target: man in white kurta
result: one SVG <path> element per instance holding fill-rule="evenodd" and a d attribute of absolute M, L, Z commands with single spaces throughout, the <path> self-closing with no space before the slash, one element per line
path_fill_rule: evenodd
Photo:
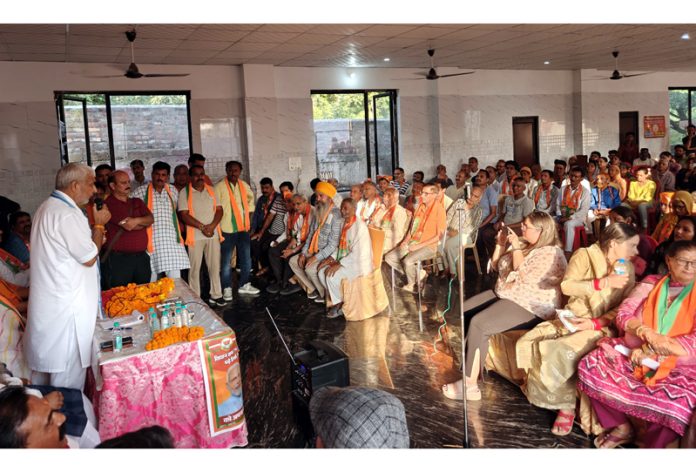
<path fill-rule="evenodd" d="M 333 306 L 329 312 L 328 317 L 333 318 L 344 315 L 341 309 L 343 301 L 343 296 L 340 283 L 345 279 L 350 281 L 358 277 L 370 274 L 373 270 L 372 245 L 367 225 L 356 215 L 355 205 L 352 199 L 348 198 L 342 202 L 341 211 L 344 221 L 338 247 L 331 257 L 322 262 L 323 266 L 319 268 L 319 275 L 321 282 L 328 291 Z"/>
<path fill-rule="evenodd" d="M 105 206 L 94 213 L 95 226 L 90 230 L 87 218 L 80 208 L 86 206 L 90 198 L 96 191 L 94 173 L 90 168 L 81 164 L 71 163 L 60 169 L 56 178 L 56 189 L 36 212 L 31 233 L 31 287 L 29 301 L 27 325 L 24 340 L 24 350 L 28 366 L 36 372 L 32 379 L 35 384 L 48 384 L 59 387 L 82 389 L 84 385 L 86 368 L 90 366 L 93 334 L 100 307 L 100 293 L 98 267 L 96 261 L 104 236 L 104 225 L 112 217 Z"/>
<path fill-rule="evenodd" d="M 360 219 L 367 224 L 372 224 L 371 219 L 380 206 L 381 202 L 378 190 L 374 183 L 369 181 L 363 183 L 362 188 L 363 199 L 356 203 L 356 213 L 359 219 Z"/>
<path fill-rule="evenodd" d="M 409 226 L 411 216 L 410 212 L 398 204 L 399 200 L 399 194 L 397 188 L 391 188 L 384 191 L 383 203 L 375 217 L 373 217 L 373 223 L 378 227 L 384 231 L 385 235 L 382 253 L 383 255 L 395 248 L 401 242 L 405 236 Z"/>

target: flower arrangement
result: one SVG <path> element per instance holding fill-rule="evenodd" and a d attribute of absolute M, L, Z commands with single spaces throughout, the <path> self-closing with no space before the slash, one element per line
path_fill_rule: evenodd
<path fill-rule="evenodd" d="M 195 341 L 203 337 L 204 333 L 204 328 L 199 326 L 193 327 L 170 327 L 154 333 L 152 340 L 145 345 L 147 351 L 158 349 L 180 342 L 188 342 Z"/>
<path fill-rule="evenodd" d="M 167 298 L 175 286 L 172 278 L 164 278 L 157 281 L 146 284 L 138 285 L 131 283 L 126 286 L 116 287 L 109 291 L 104 293 L 104 299 L 109 295 L 111 296 L 105 304 L 105 312 L 111 317 L 130 316 L 135 309 L 143 313 Z"/>

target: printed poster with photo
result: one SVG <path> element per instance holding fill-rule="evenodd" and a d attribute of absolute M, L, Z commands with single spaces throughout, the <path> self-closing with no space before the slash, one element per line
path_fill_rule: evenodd
<path fill-rule="evenodd" d="M 215 436 L 241 427 L 244 423 L 241 367 L 240 369 L 239 351 L 234 332 L 230 331 L 219 335 L 199 341 L 199 348 L 204 376 L 209 423 L 211 436 Z"/>
<path fill-rule="evenodd" d="M 644 138 L 663 138 L 666 134 L 666 129 L 665 116 L 644 116 Z"/>

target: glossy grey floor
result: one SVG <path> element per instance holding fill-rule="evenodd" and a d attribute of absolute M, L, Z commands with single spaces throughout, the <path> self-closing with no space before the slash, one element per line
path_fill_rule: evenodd
<path fill-rule="evenodd" d="M 420 332 L 416 297 L 397 289 L 392 300 L 389 284 L 390 310 L 373 318 L 359 322 L 347 322 L 342 318 L 327 320 L 323 307 L 307 299 L 304 293 L 289 296 L 269 295 L 264 290 L 260 296 L 235 295 L 235 300 L 219 312 L 236 332 L 241 352 L 244 384 L 245 410 L 249 433 L 249 447 L 272 448 L 307 448 L 307 441 L 297 426 L 292 409 L 290 378 L 290 360 L 264 308 L 269 307 L 292 353 L 302 350 L 308 341 L 318 339 L 334 343 L 349 355 L 351 384 L 381 388 L 395 394 L 405 405 L 412 448 L 439 448 L 462 447 L 465 438 L 463 402 L 446 399 L 441 392 L 441 385 L 456 379 L 459 375 L 446 343 L 441 341 L 442 323 L 429 319 L 434 310 L 445 311 L 448 305 L 448 285 L 446 279 L 430 278 L 423 297 L 424 331 Z M 591 448 L 591 442 L 576 424 L 571 435 L 560 438 L 549 433 L 555 413 L 530 405 L 517 387 L 493 373 L 488 373 L 482 386 L 482 402 L 468 402 L 469 448 Z M 491 287 L 492 279 L 467 271 L 465 294 L 471 296 Z M 456 282 L 451 293 L 452 306 L 446 317 L 453 336 L 461 335 Z M 266 286 L 263 280 L 253 280 L 260 289 Z"/>

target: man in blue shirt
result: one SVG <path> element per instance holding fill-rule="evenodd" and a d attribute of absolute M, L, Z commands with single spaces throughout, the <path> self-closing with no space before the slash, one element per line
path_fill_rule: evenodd
<path fill-rule="evenodd" d="M 497 222 L 498 202 L 498 193 L 494 185 L 491 185 L 487 172 L 479 172 L 477 176 L 477 183 L 484 190 L 483 195 L 479 204 L 482 210 L 482 221 L 479 227 L 478 239 L 476 244 L 479 255 L 482 259 L 482 264 L 485 265 L 488 256 L 489 258 L 495 248 L 495 236 L 496 232 L 493 225 Z"/>

